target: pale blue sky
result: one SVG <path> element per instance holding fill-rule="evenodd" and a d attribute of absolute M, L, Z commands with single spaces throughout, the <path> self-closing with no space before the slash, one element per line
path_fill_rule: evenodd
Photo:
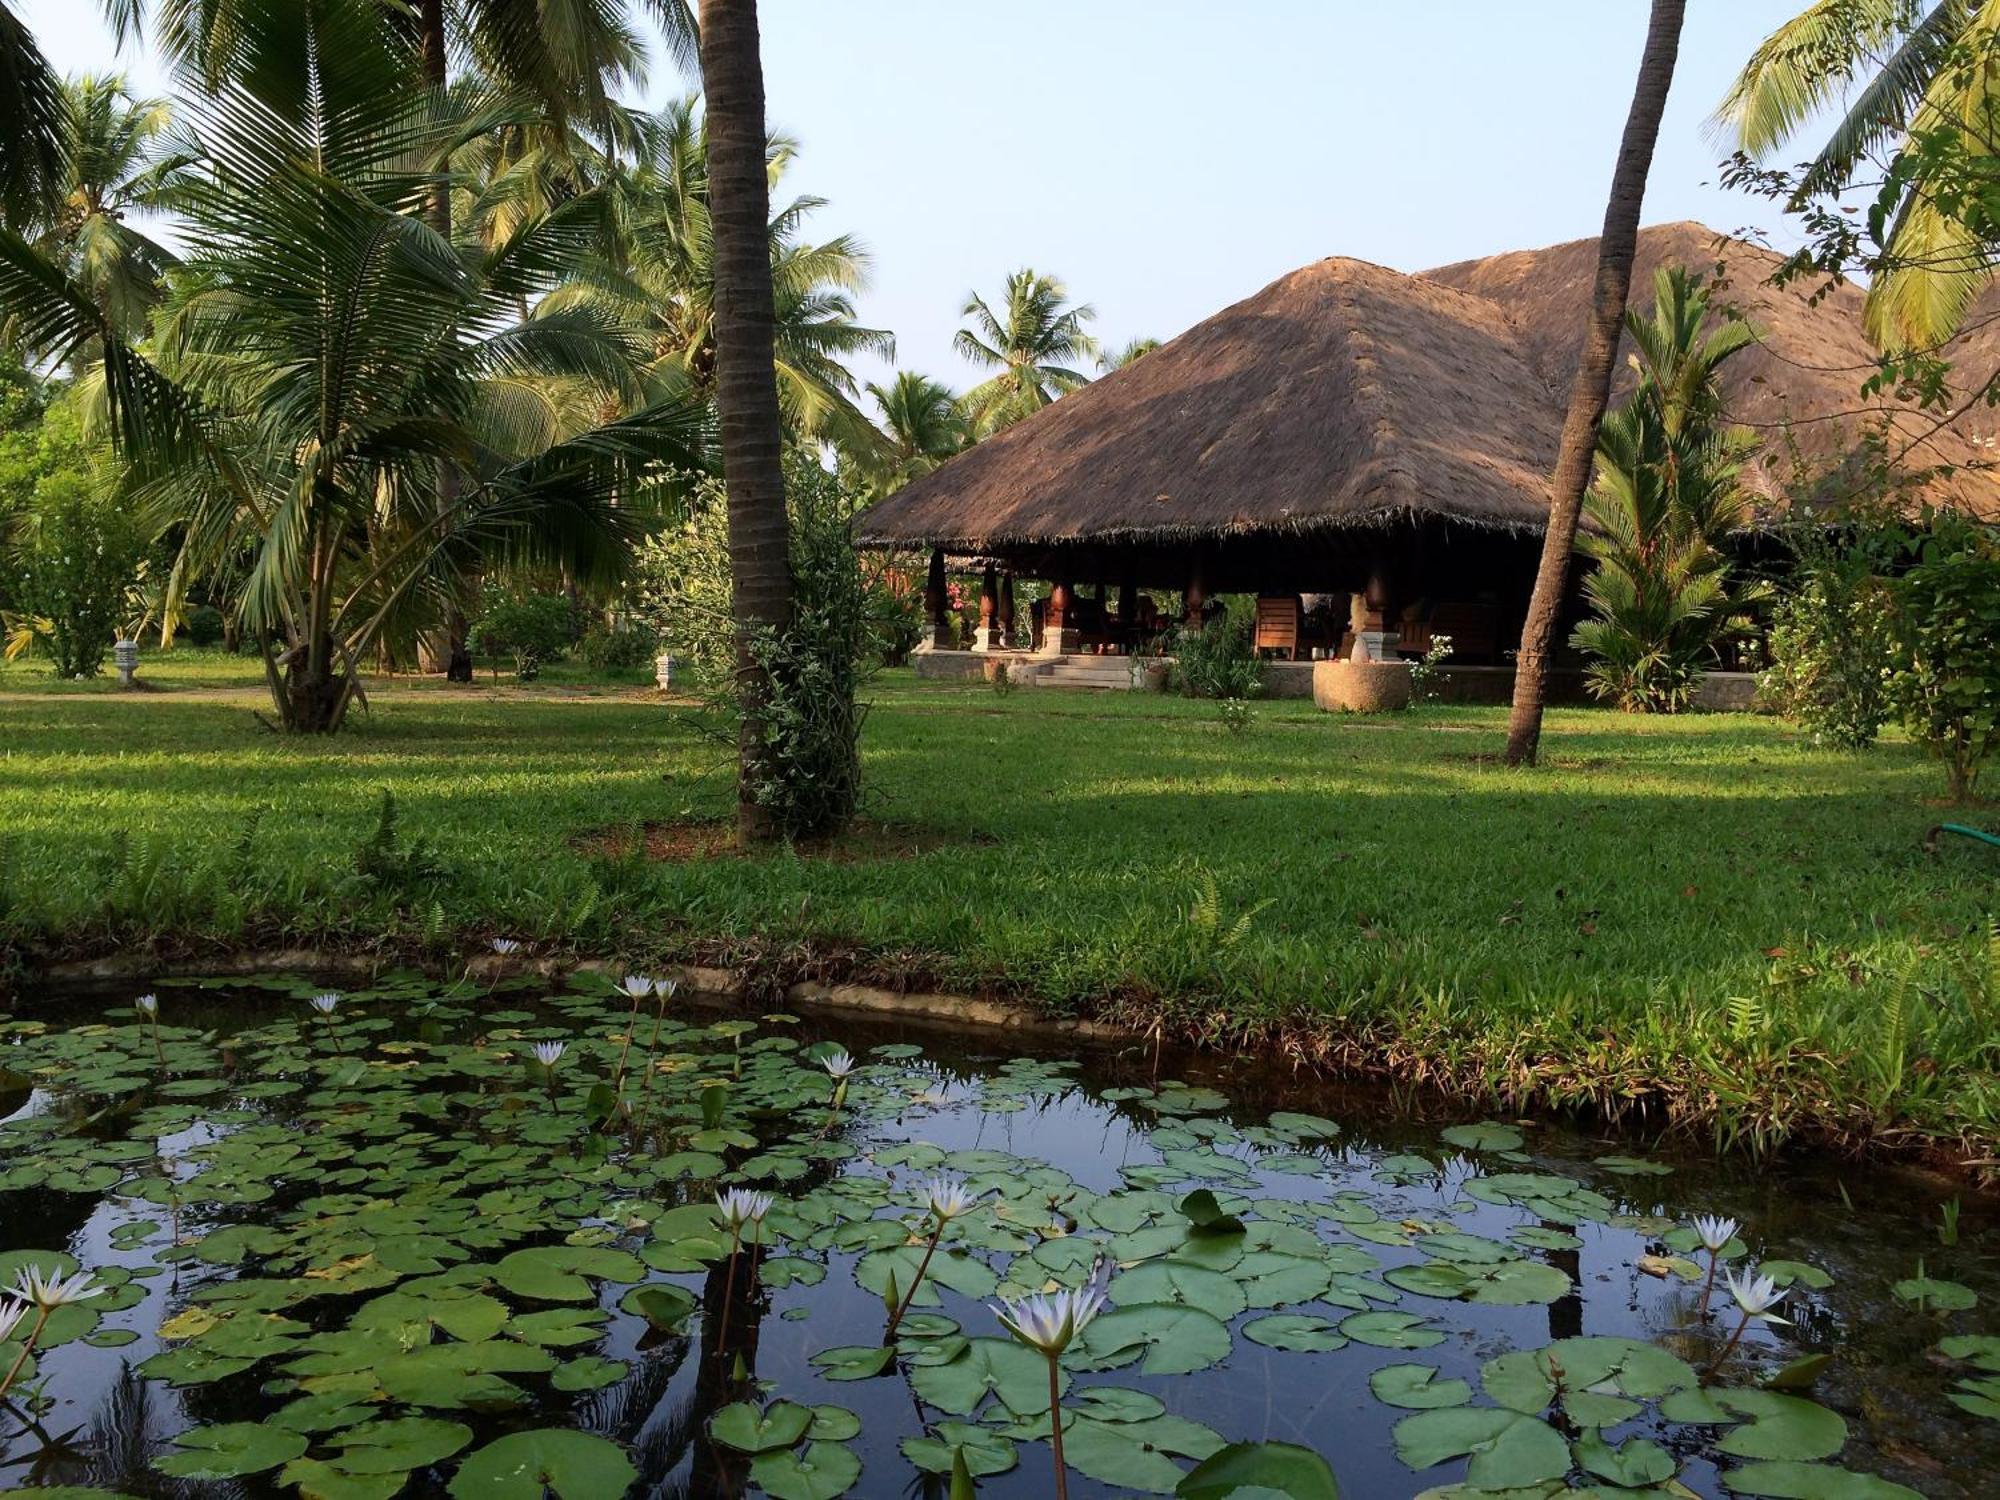
<path fill-rule="evenodd" d="M 996 294 L 1006 272 L 1025 264 L 1059 275 L 1098 311 L 1097 333 L 1111 346 L 1143 333 L 1166 338 L 1293 268 L 1326 255 L 1352 255 L 1407 270 L 1596 233 L 1648 15 L 1642 0 L 1007 0 L 763 0 L 764 51 L 771 122 L 803 143 L 789 189 L 829 198 L 814 227 L 860 234 L 874 255 L 874 283 L 860 301 L 863 319 L 898 334 L 899 362 L 965 387 L 978 377 L 949 347 L 968 290 Z M 1725 231 L 1753 224 L 1789 244 L 1770 206 L 1722 189 L 1704 121 L 1749 50 L 1803 0 L 1691 0 L 1676 79 L 1646 200 L 1646 222 L 1693 217 Z M 93 0 L 25 0 L 25 16 L 58 66 L 70 71 L 118 66 Z M 162 87 L 160 70 L 144 55 L 122 62 L 144 86 Z M 687 85 L 661 63 L 647 93 L 655 101 Z"/>

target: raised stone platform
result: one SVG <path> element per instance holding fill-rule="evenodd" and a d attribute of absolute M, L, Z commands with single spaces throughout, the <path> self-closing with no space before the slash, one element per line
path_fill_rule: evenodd
<path fill-rule="evenodd" d="M 1014 651 L 980 652 L 951 650 L 915 652 L 910 659 L 918 678 L 933 680 L 988 680 L 1003 661 L 1016 685 L 1101 690 L 1164 690 L 1170 663 L 1167 659 L 1085 655 L 1051 656 Z M 1397 707 L 1398 680 L 1407 683 L 1407 666 L 1343 661 L 1272 661 L 1264 663 L 1264 699 L 1315 699 L 1323 708 L 1377 712 Z M 1501 705 L 1511 702 L 1514 674 L 1512 666 L 1459 665 L 1441 668 L 1437 698 L 1440 702 Z M 1694 707 L 1704 712 L 1744 712 L 1754 708 L 1756 677 L 1748 672 L 1707 673 L 1697 690 Z M 1550 675 L 1549 702 L 1562 705 L 1592 705 L 1581 670 L 1559 668 Z M 1363 679 L 1374 685 L 1362 693 Z M 1322 690 L 1315 685 L 1323 679 L 1329 684 Z"/>

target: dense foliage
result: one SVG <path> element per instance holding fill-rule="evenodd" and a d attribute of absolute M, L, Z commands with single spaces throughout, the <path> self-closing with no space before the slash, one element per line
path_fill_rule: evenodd
<path fill-rule="evenodd" d="M 512 657 L 517 681 L 534 681 L 544 663 L 564 656 L 578 640 L 576 610 L 567 596 L 556 593 L 492 589 L 473 628 L 473 639 L 482 655 Z"/>
<path fill-rule="evenodd" d="M 1948 512 L 1935 517 L 1929 530 L 1914 542 L 1914 563 L 1889 583 L 1890 622 L 1895 644 L 1887 692 L 1912 736 L 1944 764 L 1950 797 L 1961 802 L 1972 798 L 1984 763 L 2000 745 L 2000 545 L 1991 531 Z"/>
<path fill-rule="evenodd" d="M 843 825 L 858 803 L 860 779 L 858 737 L 864 709 L 855 699 L 859 684 L 885 648 L 883 628 L 899 633 L 909 614 L 892 578 L 878 570 L 864 570 L 852 542 L 851 522 L 863 497 L 856 482 L 798 451 L 786 461 L 786 481 L 794 597 L 792 623 L 784 632 L 760 632 L 748 646 L 772 681 L 767 734 L 775 773 L 758 780 L 754 794 L 773 811 L 789 838 L 822 835 Z M 654 537 L 641 549 L 637 592 L 643 616 L 663 646 L 689 668 L 719 707 L 728 708 L 740 648 L 732 598 L 726 507 L 718 484 L 704 485 L 685 520 Z"/>
<path fill-rule="evenodd" d="M 59 395 L 51 405 L 31 381 L 18 373 L 0 388 L 0 620 L 4 620 L 8 654 L 45 654 L 58 677 L 96 676 L 121 628 L 133 615 L 130 597 L 146 548 L 146 538 L 112 466 L 82 435 L 74 401 Z"/>
<path fill-rule="evenodd" d="M 1173 658 L 1172 685 L 1185 696 L 1223 700 L 1246 700 L 1262 691 L 1263 668 L 1252 647 L 1252 631 L 1248 618 L 1224 613 L 1199 627 L 1180 626 L 1173 632 L 1170 648 Z"/>

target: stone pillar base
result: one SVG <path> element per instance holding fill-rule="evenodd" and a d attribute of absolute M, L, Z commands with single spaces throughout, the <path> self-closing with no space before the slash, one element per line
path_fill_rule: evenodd
<path fill-rule="evenodd" d="M 976 652 L 994 652 L 1007 650 L 1007 643 L 1005 633 L 997 627 L 983 627 L 975 630 L 971 649 Z"/>
<path fill-rule="evenodd" d="M 952 650 L 949 627 L 928 625 L 924 629 L 918 645 L 914 648 L 914 652 L 925 653 Z"/>
<path fill-rule="evenodd" d="M 1365 629 L 1357 633 L 1353 660 L 1391 663 L 1399 661 L 1398 648 L 1400 640 L 1399 632 L 1391 630 Z"/>
<path fill-rule="evenodd" d="M 1037 654 L 1048 656 L 1077 654 L 1081 647 L 1080 630 L 1073 628 L 1052 628 L 1044 630 L 1044 638 Z"/>

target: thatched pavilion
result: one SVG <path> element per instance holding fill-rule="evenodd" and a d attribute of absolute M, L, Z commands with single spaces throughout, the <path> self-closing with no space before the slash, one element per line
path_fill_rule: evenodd
<path fill-rule="evenodd" d="M 1378 656 L 1419 649 L 1433 630 L 1453 635 L 1457 661 L 1496 662 L 1517 642 L 1543 530 L 1567 387 L 1585 320 L 1596 242 L 1583 241 L 1409 274 L 1337 257 L 1296 270 L 1147 355 L 976 446 L 872 508 L 860 520 L 862 545 L 928 551 L 937 617 L 947 565 L 984 573 L 980 647 L 994 650 L 1007 638 L 1014 576 L 1051 582 L 1040 650 L 1127 650 L 1156 628 L 1140 590 L 1176 591 L 1188 619 L 1220 592 L 1259 595 L 1259 644 L 1290 655 L 1358 649 Z M 1874 358 L 1860 327 L 1860 291 L 1843 287 L 1813 306 L 1806 288 L 1779 290 L 1766 284 L 1778 257 L 1690 223 L 1643 230 L 1634 297 L 1648 297 L 1655 267 L 1679 262 L 1725 283 L 1720 297 L 1758 328 L 1764 342 L 1726 367 L 1731 418 L 1773 431 L 1787 425 L 1801 448 L 1822 455 L 1854 440 L 1854 424 L 1832 419 L 1866 405 L 1857 391 Z M 1978 464 L 1989 451 L 1990 413 L 1927 439 L 1925 463 Z M 2000 487 L 1980 468 L 1954 477 L 1955 498 L 1983 514 L 2000 512 Z M 1757 472 L 1751 482 L 1775 496 L 1774 475 Z"/>

